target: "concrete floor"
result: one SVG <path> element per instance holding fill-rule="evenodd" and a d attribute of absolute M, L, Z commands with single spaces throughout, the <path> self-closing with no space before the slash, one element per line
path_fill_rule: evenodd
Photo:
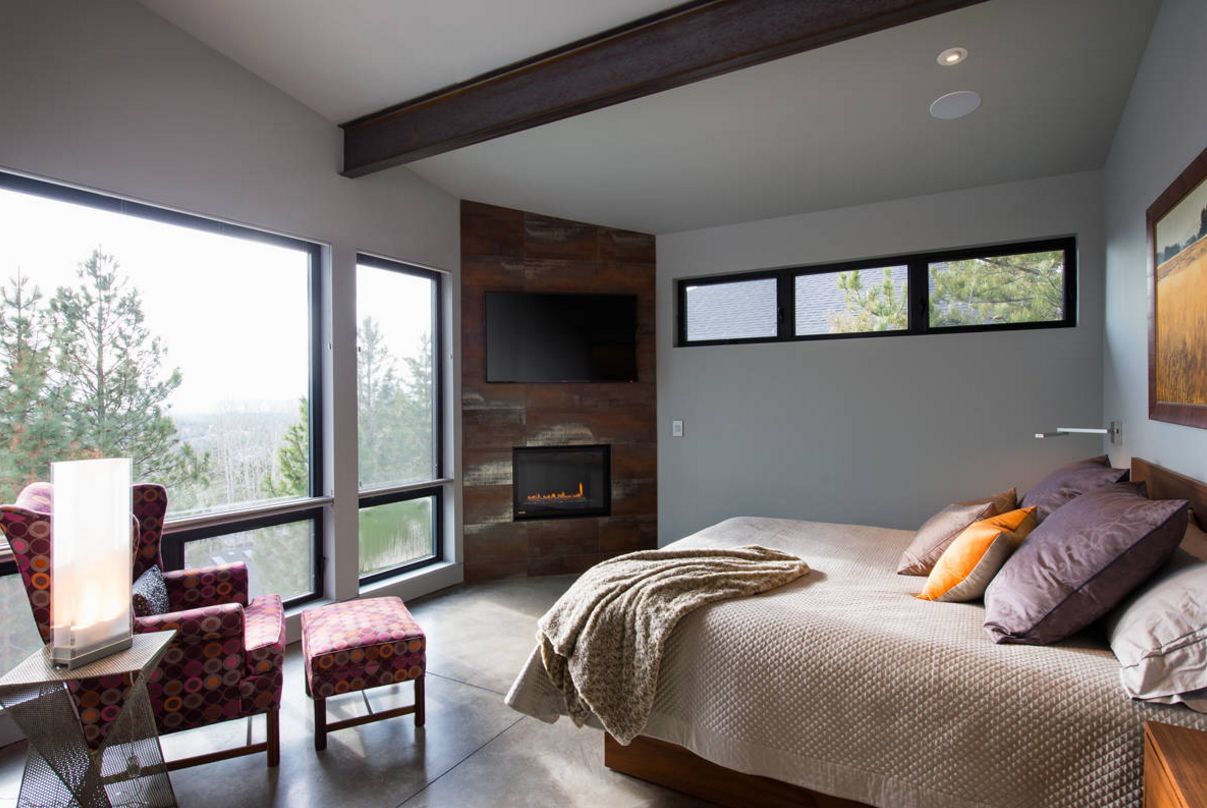
<path fill-rule="evenodd" d="M 551 726 L 511 711 L 501 700 L 533 647 L 536 620 L 574 580 L 567 575 L 464 586 L 408 605 L 428 636 L 427 727 L 417 731 L 410 715 L 331 733 L 324 753 L 313 751 L 311 702 L 304 693 L 299 644 L 290 646 L 286 662 L 284 701 L 281 718 L 282 755 L 279 769 L 267 769 L 262 754 L 174 772 L 171 777 L 181 808 L 214 808 L 264 806 L 337 806 L 341 808 L 447 806 L 466 808 L 512 806 L 641 806 L 686 808 L 706 803 L 606 770 L 602 764 L 602 733 L 591 728 L 577 729 L 566 719 Z M 164 737 L 165 754 L 172 758 L 242 742 L 248 727 L 243 720 Z M 0 808 L 16 805 L 24 756 L 24 743 L 0 749 Z M 368 691 L 375 710 L 410 702 L 411 684 Z M 355 694 L 328 700 L 330 721 L 365 711 L 360 695 Z M 254 738 L 262 740 L 265 722 L 259 717 L 253 723 Z"/>

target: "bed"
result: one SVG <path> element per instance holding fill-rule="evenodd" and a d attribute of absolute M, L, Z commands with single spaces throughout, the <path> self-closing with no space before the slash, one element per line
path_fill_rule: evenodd
<path fill-rule="evenodd" d="M 1088 633 L 1054 646 L 995 645 L 984 635 L 982 605 L 922 602 L 913 598 L 923 579 L 894 575 L 897 559 L 913 537 L 910 531 L 754 517 L 733 518 L 682 540 L 680 546 L 715 547 L 756 543 L 797 553 L 813 570 L 806 578 L 764 595 L 704 607 L 685 618 L 673 632 L 662 666 L 654 710 L 643 736 L 627 748 L 607 740 L 604 761 L 612 768 L 731 805 L 769 804 L 895 808 L 1004 808 L 1132 808 L 1141 804 L 1143 722 L 1155 721 L 1207 730 L 1207 716 L 1186 708 L 1133 702 L 1120 689 L 1118 663 L 1100 638 Z M 507 697 L 513 707 L 543 720 L 557 720 L 563 703 L 534 656 Z M 1133 476 L 1149 480 L 1150 496 L 1188 498 L 1207 505 L 1206 487 L 1138 460 Z"/>

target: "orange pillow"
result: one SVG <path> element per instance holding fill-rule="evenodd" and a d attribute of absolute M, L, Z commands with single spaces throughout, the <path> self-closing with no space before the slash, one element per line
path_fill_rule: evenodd
<path fill-rule="evenodd" d="M 1020 543 L 1037 525 L 1034 506 L 1015 510 L 973 523 L 952 541 L 934 566 L 921 593 L 917 595 L 918 599 L 952 602 L 972 601 L 982 597 L 991 580 Z"/>

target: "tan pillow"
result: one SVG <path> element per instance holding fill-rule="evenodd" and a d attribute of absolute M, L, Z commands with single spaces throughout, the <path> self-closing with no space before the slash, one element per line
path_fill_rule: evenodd
<path fill-rule="evenodd" d="M 983 504 L 987 502 L 993 504 L 995 509 L 995 515 L 1005 514 L 1018 508 L 1017 489 L 1013 487 L 1007 490 L 997 493 L 991 496 L 971 501 L 963 502 L 958 504 L 965 505 Z"/>
<path fill-rule="evenodd" d="M 1037 525 L 1033 508 L 1015 510 L 973 523 L 956 537 L 935 565 L 922 592 L 916 596 L 920 599 L 950 602 L 964 602 L 976 600 L 983 596 L 990 582 L 1014 551 Z"/>
<path fill-rule="evenodd" d="M 929 574 L 942 554 L 957 536 L 973 523 L 997 515 L 992 501 L 972 504 L 953 504 L 946 507 L 933 516 L 919 529 L 909 547 L 903 552 L 897 568 L 897 574 L 925 576 Z"/>

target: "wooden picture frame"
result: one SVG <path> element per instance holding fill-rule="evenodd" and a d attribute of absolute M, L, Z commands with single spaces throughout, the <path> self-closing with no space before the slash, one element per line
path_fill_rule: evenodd
<path fill-rule="evenodd" d="M 1146 211 L 1149 312 L 1148 344 L 1149 419 L 1207 429 L 1207 149 L 1203 150 Z"/>

